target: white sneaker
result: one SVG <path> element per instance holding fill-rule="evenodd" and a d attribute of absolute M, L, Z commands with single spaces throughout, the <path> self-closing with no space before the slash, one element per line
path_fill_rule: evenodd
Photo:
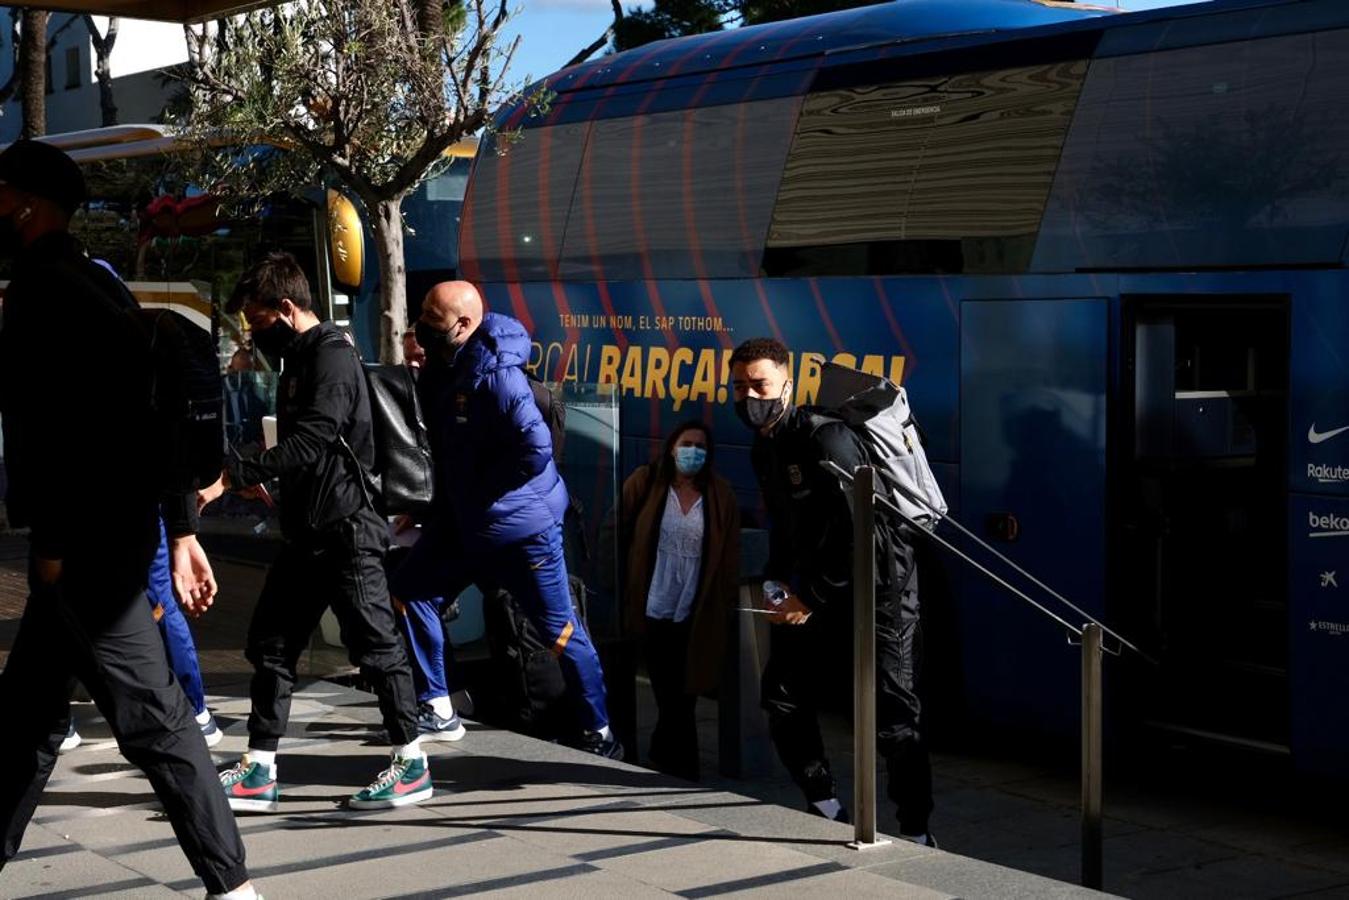
<path fill-rule="evenodd" d="M 58 753 L 65 753 L 76 748 L 82 743 L 82 739 L 76 729 L 72 718 L 69 724 L 66 736 L 59 745 L 58 749 Z"/>

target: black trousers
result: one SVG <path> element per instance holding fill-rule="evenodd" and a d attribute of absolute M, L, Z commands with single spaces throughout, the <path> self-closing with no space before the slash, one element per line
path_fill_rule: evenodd
<path fill-rule="evenodd" d="M 657 723 L 651 737 L 649 759 L 657 770 L 682 778 L 695 781 L 700 778 L 699 751 L 695 712 L 697 696 L 687 691 L 687 668 L 692 617 L 682 622 L 647 618 L 644 646 L 647 668 L 658 710 Z"/>
<path fill-rule="evenodd" d="M 84 684 L 109 725 L 125 758 L 145 772 L 191 865 L 211 894 L 232 890 L 248 880 L 243 843 L 190 704 L 167 663 L 163 643 L 143 590 L 150 556 L 138 569 L 117 575 L 111 567 L 127 569 L 126 560 L 96 561 L 73 554 L 66 557 L 58 586 L 42 586 L 30 577 L 30 595 L 0 683 L 0 718 L 7 728 L 0 742 L 0 824 L 4 833 L 3 862 L 14 858 L 50 775 L 70 720 L 69 700 L 75 678 Z"/>
<path fill-rule="evenodd" d="M 374 512 L 365 509 L 304 541 L 288 541 L 269 570 L 249 628 L 246 655 L 255 669 L 250 688 L 252 708 L 248 723 L 251 748 L 275 751 L 286 731 L 298 663 L 324 611 L 331 606 L 340 626 L 341 638 L 352 662 L 375 691 L 389 740 L 395 745 L 408 744 L 418 735 L 416 699 L 405 644 L 396 624 L 384 572 L 385 524 Z"/>
<path fill-rule="evenodd" d="M 889 798 L 897 805 L 901 834 L 926 834 L 932 806 L 931 766 L 922 727 L 918 680 L 921 663 L 921 634 L 916 574 L 911 547 L 896 541 L 891 575 L 877 588 L 877 751 L 887 762 Z M 771 735 L 781 760 L 810 803 L 836 795 L 836 787 L 824 750 L 817 713 L 822 680 L 819 675 L 822 660 L 851 652 L 851 609 L 847 606 L 816 611 L 804 625 L 776 625 L 771 628 L 770 657 L 762 677 L 762 703 L 768 714 Z"/>

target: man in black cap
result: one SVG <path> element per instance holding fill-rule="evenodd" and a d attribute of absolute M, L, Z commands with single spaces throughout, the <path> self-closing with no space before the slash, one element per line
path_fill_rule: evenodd
<path fill-rule="evenodd" d="M 125 757 L 146 773 L 192 866 L 212 897 L 252 898 L 242 843 L 190 705 L 170 669 L 146 599 L 146 573 L 156 550 L 160 499 L 152 467 L 151 364 L 147 334 L 126 309 L 134 303 L 113 276 L 91 262 L 68 229 L 70 217 L 84 197 L 84 182 L 78 166 L 60 150 L 40 142 L 19 141 L 0 153 L 0 255 L 16 257 L 0 330 L 0 402 L 8 479 L 7 510 L 13 524 L 30 527 L 30 596 L 0 682 L 0 719 L 8 725 L 0 744 L 0 829 L 3 833 L 3 862 L 13 858 L 49 777 L 69 720 L 69 695 L 76 676 L 86 686 L 110 726 Z M 181 557 L 175 569 L 183 601 L 191 608 L 209 605 L 204 556 L 194 574 Z M 53 366 L 48 348 L 55 334 L 63 347 L 61 362 Z"/>

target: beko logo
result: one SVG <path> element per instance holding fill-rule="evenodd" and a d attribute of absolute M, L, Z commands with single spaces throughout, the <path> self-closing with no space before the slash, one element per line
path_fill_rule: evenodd
<path fill-rule="evenodd" d="M 1349 467 L 1342 466 L 1319 465 L 1308 463 L 1307 468 L 1307 477 L 1320 483 L 1327 484 L 1349 482 Z"/>
<path fill-rule="evenodd" d="M 1321 514 L 1314 512 L 1309 512 L 1309 537 L 1316 538 L 1322 537 L 1349 536 L 1349 515 Z"/>
<path fill-rule="evenodd" d="M 1349 426 L 1344 426 L 1336 428 L 1323 432 L 1318 432 L 1315 423 L 1312 423 L 1308 432 L 1308 441 L 1313 445 L 1318 444 L 1331 439 L 1345 432 L 1349 432 Z"/>

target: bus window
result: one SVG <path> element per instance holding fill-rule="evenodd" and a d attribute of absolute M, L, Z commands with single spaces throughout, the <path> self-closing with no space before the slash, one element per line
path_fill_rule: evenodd
<path fill-rule="evenodd" d="M 563 246 L 561 269 L 562 277 L 590 277 L 608 279 L 751 277 L 757 275 L 760 255 L 800 98 L 784 98 L 597 121 L 593 127 Z"/>
<path fill-rule="evenodd" d="M 495 134 L 482 145 L 466 208 L 461 249 L 465 274 L 472 279 L 488 281 L 548 280 L 554 275 L 588 126 L 584 123 L 526 129 L 517 141 Z"/>
<path fill-rule="evenodd" d="M 219 329 L 222 360 L 226 362 L 243 337 L 236 322 L 223 314 L 223 307 L 240 275 L 264 250 L 281 249 L 293 253 L 313 278 L 319 270 L 313 208 L 301 201 L 277 197 L 266 202 L 258 216 L 233 218 L 222 215 L 216 200 L 178 182 L 170 158 L 153 154 L 145 157 L 108 159 L 83 165 L 90 199 L 72 221 L 72 231 L 84 243 L 91 256 L 108 261 L 144 304 L 169 304 L 211 330 Z M 316 296 L 316 304 L 323 308 L 323 299 Z"/>
<path fill-rule="evenodd" d="M 1020 272 L 1027 268 L 1063 142 L 1087 68 L 1084 60 L 1068 60 L 1012 69 L 912 77 L 896 83 L 842 87 L 810 94 L 805 101 L 777 200 L 763 266 L 769 275 L 848 275 L 957 272 Z"/>
<path fill-rule="evenodd" d="M 1338 263 L 1349 232 L 1349 121 L 1341 112 L 1349 83 L 1349 29 L 1253 40 L 1095 60 L 1064 150 L 1035 260 L 1036 270 L 1051 270 Z"/>

